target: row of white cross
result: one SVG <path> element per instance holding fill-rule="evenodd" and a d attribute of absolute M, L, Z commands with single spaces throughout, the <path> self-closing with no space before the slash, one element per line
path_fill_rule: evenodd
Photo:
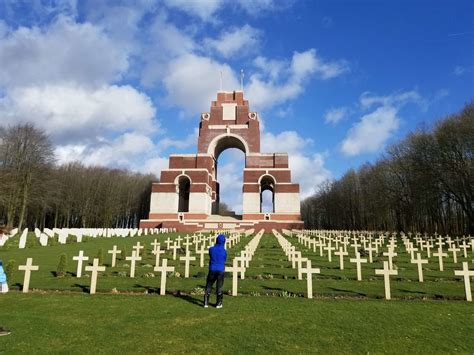
<path fill-rule="evenodd" d="M 245 278 L 245 272 L 259 244 L 260 240 L 264 233 L 264 230 L 262 230 L 256 234 L 240 253 L 240 256 L 235 257 L 232 262 L 232 267 L 225 267 L 225 272 L 232 272 L 232 296 L 237 296 L 238 292 L 238 274 L 240 273 L 241 280 Z"/>
<path fill-rule="evenodd" d="M 77 242 L 82 242 L 82 237 L 90 237 L 94 238 L 101 237 L 132 237 L 153 234 L 169 233 L 177 231 L 173 228 L 143 228 L 103 228 L 99 229 L 89 228 L 58 228 L 50 229 L 46 228 L 42 231 L 35 227 L 34 233 L 41 246 L 47 246 L 50 239 L 58 235 L 58 242 L 61 244 L 66 244 L 68 237 L 75 237 Z M 18 234 L 18 229 L 14 228 L 8 235 L 0 235 L 0 247 L 4 245 L 8 240 L 14 237 Z M 25 249 L 29 230 L 25 228 L 20 235 L 18 245 L 20 249 Z"/>
<path fill-rule="evenodd" d="M 383 247 L 386 241 L 388 241 L 388 250 L 381 255 L 388 257 L 388 261 L 384 261 L 384 269 L 375 271 L 379 275 L 384 275 L 386 297 L 390 298 L 389 275 L 397 275 L 397 271 L 393 268 L 393 258 L 397 256 L 395 249 L 397 246 L 397 241 L 394 234 L 389 238 L 383 234 L 374 238 L 370 233 L 369 236 L 352 234 L 352 237 L 345 235 L 329 233 L 307 233 L 316 236 L 314 238 L 297 231 L 297 241 L 307 247 L 312 247 L 314 253 L 319 246 L 319 254 L 323 257 L 323 250 L 327 251 L 328 261 L 332 261 L 331 252 L 337 248 L 338 244 L 342 245 L 334 254 L 339 256 L 340 260 L 340 269 L 344 270 L 344 261 L 343 257 L 348 255 L 347 248 L 349 244 L 354 250 L 355 258 L 351 258 L 349 262 L 356 263 L 357 275 L 357 281 L 362 280 L 361 263 L 367 263 L 367 259 L 360 258 L 359 247 L 363 247 L 369 254 L 369 262 L 373 263 L 373 250 L 378 254 L 379 247 Z M 444 271 L 443 257 L 447 257 L 449 255 L 443 252 L 443 246 L 447 244 L 449 251 L 453 252 L 453 262 L 457 263 L 457 252 L 463 249 L 464 257 L 468 257 L 467 248 L 471 245 L 474 255 L 474 240 L 469 237 L 457 238 L 453 241 L 449 236 L 444 239 L 438 235 L 436 239 L 428 238 L 422 239 L 420 235 L 414 238 L 417 247 L 403 234 L 402 239 L 406 251 L 410 254 L 411 258 L 410 262 L 417 265 L 419 282 L 423 282 L 423 270 L 422 265 L 428 263 L 428 259 L 422 259 L 420 251 L 426 250 L 428 257 L 432 257 L 430 251 L 434 246 L 435 243 L 438 247 L 438 252 L 432 253 L 433 257 L 438 257 L 439 270 Z M 469 271 L 468 262 L 463 262 L 463 270 L 455 270 L 455 275 L 464 277 L 466 297 L 467 301 L 472 301 L 472 296 L 470 284 L 470 276 L 474 276 L 474 271 Z M 288 235 L 292 236 L 293 232 L 289 231 L 285 231 Z M 336 244 L 336 248 L 331 246 L 333 242 Z M 387 271 L 385 266 L 385 262 L 387 262 Z M 352 239 L 352 243 L 349 242 L 350 237 Z M 457 248 L 456 244 L 462 248 Z"/>
<path fill-rule="evenodd" d="M 210 241 L 214 242 L 215 236 L 207 236 L 199 234 L 198 236 L 187 236 L 183 238 L 179 236 L 173 241 L 169 238 L 165 241 L 168 250 L 172 249 L 174 253 L 174 261 L 176 258 L 176 250 L 181 248 L 181 241 L 185 240 L 182 244 L 186 247 L 186 255 L 178 259 L 185 262 L 185 278 L 189 278 L 190 261 L 196 260 L 196 257 L 191 256 L 189 248 L 191 245 L 196 244 L 196 249 L 198 244 L 202 243 L 199 252 L 201 256 L 200 266 L 203 267 L 204 255 L 207 251 L 206 244 Z M 94 294 L 96 291 L 98 273 L 106 270 L 106 266 L 100 266 L 98 257 L 93 259 L 93 265 L 83 268 L 83 263 L 89 260 L 89 257 L 85 256 L 83 250 L 79 250 L 79 255 L 73 257 L 73 261 L 77 261 L 77 268 L 76 277 L 82 277 L 82 270 L 91 271 L 91 276 L 90 293 Z M 153 249 L 152 253 L 156 256 L 154 271 L 161 272 L 160 294 L 164 295 L 166 291 L 167 272 L 175 272 L 175 266 L 168 266 L 168 259 L 162 259 L 162 263 L 160 267 L 160 255 L 166 252 L 161 250 L 159 242 L 155 239 L 151 244 Z M 141 260 L 140 251 L 146 247 L 138 242 L 133 247 L 132 255 L 126 257 L 126 261 L 130 261 L 130 278 L 135 277 L 136 262 Z M 23 293 L 29 292 L 29 287 L 31 272 L 39 270 L 39 266 L 32 264 L 32 258 L 28 258 L 26 265 L 19 266 L 19 270 L 25 271 L 23 287 Z M 227 239 L 226 244 L 228 248 L 240 242 L 241 236 L 239 233 L 235 233 Z M 115 244 L 112 249 L 107 252 L 112 255 L 111 267 L 115 267 L 117 255 L 121 253 Z M 246 249 L 243 255 L 248 258 L 252 256 L 251 248 Z M 263 230 L 259 235 L 263 235 Z M 189 241 L 193 238 L 193 242 Z"/>

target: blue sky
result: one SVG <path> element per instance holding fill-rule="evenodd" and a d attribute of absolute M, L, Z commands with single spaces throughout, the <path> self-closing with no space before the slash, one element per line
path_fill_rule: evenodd
<path fill-rule="evenodd" d="M 240 69 L 245 71 L 244 90 L 252 109 L 259 112 L 262 120 L 262 147 L 264 151 L 289 152 L 294 181 L 300 183 L 303 198 L 310 195 L 323 180 L 340 177 L 348 169 L 377 159 L 388 145 L 415 129 L 432 124 L 436 119 L 457 111 L 474 97 L 474 3 L 470 1 L 359 1 L 195 0 L 127 1 L 7 1 L 0 2 L 0 122 L 5 125 L 29 121 L 46 131 L 57 146 L 58 163 L 80 160 L 89 165 L 103 165 L 159 174 L 170 153 L 193 153 L 196 149 L 196 133 L 200 112 L 207 110 L 219 87 L 219 71 L 223 72 L 224 90 L 239 89 Z M 226 202 L 239 212 L 243 155 L 229 149 L 219 160 L 219 177 Z"/>

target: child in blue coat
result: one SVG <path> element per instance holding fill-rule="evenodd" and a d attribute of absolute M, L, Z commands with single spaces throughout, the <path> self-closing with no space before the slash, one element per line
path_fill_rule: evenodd
<path fill-rule="evenodd" d="M 3 264 L 3 263 L 0 259 L 0 293 L 7 293 L 8 291 L 8 287 L 6 275 L 4 271 Z M 0 327 L 0 336 L 2 336 L 10 334 L 10 331 L 2 327 Z"/>
<path fill-rule="evenodd" d="M 7 278 L 3 267 L 3 263 L 0 259 L 0 293 L 7 293 L 9 289 L 8 290 Z"/>
<path fill-rule="evenodd" d="M 204 307 L 208 308 L 209 298 L 211 291 L 212 285 L 217 281 L 216 289 L 217 297 L 217 301 L 216 308 L 222 308 L 223 295 L 222 288 L 224 280 L 224 276 L 225 264 L 227 257 L 227 253 L 225 249 L 225 237 L 223 234 L 219 234 L 216 239 L 215 245 L 209 249 L 210 262 L 209 263 L 209 272 L 207 276 L 206 287 L 204 299 Z"/>

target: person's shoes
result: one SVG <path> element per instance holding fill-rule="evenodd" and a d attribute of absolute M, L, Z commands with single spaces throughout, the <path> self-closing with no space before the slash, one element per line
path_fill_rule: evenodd
<path fill-rule="evenodd" d="M 209 299 L 209 295 L 207 294 L 205 294 L 204 299 L 204 308 L 208 308 Z"/>
<path fill-rule="evenodd" d="M 2 328 L 0 328 L 0 336 L 2 336 L 9 335 L 11 332 L 9 330 Z"/>
<path fill-rule="evenodd" d="M 216 308 L 218 308 L 218 309 L 223 307 L 223 295 L 221 294 L 222 295 L 217 295 L 217 301 Z"/>

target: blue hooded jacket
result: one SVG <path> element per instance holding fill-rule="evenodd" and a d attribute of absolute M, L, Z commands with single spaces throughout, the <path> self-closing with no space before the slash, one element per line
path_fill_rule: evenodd
<path fill-rule="evenodd" d="M 0 284 L 8 282 L 7 281 L 6 275 L 3 268 L 3 264 L 1 260 L 0 263 Z"/>
<path fill-rule="evenodd" d="M 227 258 L 227 253 L 224 247 L 225 245 L 225 237 L 223 234 L 219 234 L 216 239 L 216 244 L 209 249 L 210 260 L 209 267 L 209 271 L 224 271 L 225 267 L 225 263 Z"/>

